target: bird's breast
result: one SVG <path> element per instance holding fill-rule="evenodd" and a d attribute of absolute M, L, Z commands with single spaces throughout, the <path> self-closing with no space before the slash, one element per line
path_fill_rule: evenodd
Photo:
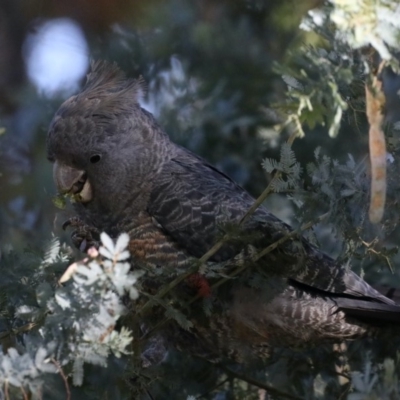
<path fill-rule="evenodd" d="M 130 236 L 129 248 L 132 258 L 140 264 L 144 264 L 148 267 L 158 268 L 163 266 L 169 269 L 174 268 L 179 268 L 189 264 L 192 259 L 189 254 L 176 243 L 153 219 L 149 214 L 142 212 L 138 217 L 128 232 Z"/>

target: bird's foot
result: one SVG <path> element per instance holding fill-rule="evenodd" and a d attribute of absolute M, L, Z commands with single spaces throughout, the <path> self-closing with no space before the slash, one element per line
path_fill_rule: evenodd
<path fill-rule="evenodd" d="M 72 217 L 65 221 L 62 226 L 64 231 L 68 226 L 74 228 L 71 234 L 71 239 L 75 247 L 79 249 L 80 251 L 85 252 L 94 246 L 97 250 L 100 246 L 100 231 L 96 228 L 87 224 L 78 217 Z"/>

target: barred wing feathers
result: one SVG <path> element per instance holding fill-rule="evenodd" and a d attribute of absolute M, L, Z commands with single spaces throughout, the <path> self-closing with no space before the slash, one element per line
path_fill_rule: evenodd
<path fill-rule="evenodd" d="M 217 240 L 221 228 L 227 223 L 237 223 L 255 201 L 247 192 L 227 176 L 197 156 L 183 148 L 173 145 L 170 158 L 165 163 L 154 185 L 154 189 L 150 199 L 148 210 L 168 235 L 190 254 L 196 257 L 202 256 Z M 304 265 L 297 271 L 290 266 L 287 268 L 286 277 L 292 285 L 308 292 L 313 292 L 317 295 L 343 299 L 337 304 L 349 312 L 353 308 L 367 309 L 374 302 L 390 305 L 395 303 L 378 292 L 353 272 L 338 264 L 306 241 L 302 240 L 303 247 L 305 252 Z M 244 231 L 259 231 L 264 239 L 263 246 L 266 246 L 291 231 L 290 227 L 271 214 L 261 206 L 245 224 Z M 215 261 L 222 261 L 234 257 L 239 251 L 238 246 L 227 244 L 213 256 Z M 298 248 L 289 244 L 283 246 L 283 251 L 294 258 L 298 258 Z M 389 307 L 391 318 L 396 314 L 395 318 L 400 321 L 400 308 Z M 347 301 L 353 297 L 354 302 Z"/>

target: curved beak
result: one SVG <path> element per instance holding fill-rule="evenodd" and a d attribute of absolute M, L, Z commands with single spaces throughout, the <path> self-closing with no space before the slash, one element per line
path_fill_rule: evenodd
<path fill-rule="evenodd" d="M 56 161 L 53 167 L 53 177 L 57 187 L 58 191 L 62 194 L 69 194 L 75 196 L 77 200 L 84 202 L 90 201 L 92 197 L 91 188 L 85 171 L 76 169 L 60 163 Z"/>

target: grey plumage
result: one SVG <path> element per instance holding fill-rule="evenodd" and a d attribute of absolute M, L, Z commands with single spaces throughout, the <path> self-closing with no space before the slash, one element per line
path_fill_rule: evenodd
<path fill-rule="evenodd" d="M 225 225 L 238 223 L 254 201 L 248 193 L 228 177 L 199 157 L 173 143 L 157 124 L 151 114 L 140 108 L 138 97 L 143 85 L 141 81 L 127 80 L 118 68 L 102 62 L 93 63 L 87 83 L 82 92 L 66 101 L 55 115 L 48 134 L 47 145 L 49 159 L 55 163 L 55 177 L 59 190 L 79 194 L 84 183 L 90 183 L 90 195 L 74 206 L 79 217 L 87 224 L 116 236 L 125 230 L 131 237 L 130 247 L 134 263 L 151 268 L 184 268 L 203 255 L 214 244 Z M 287 241 L 279 249 L 279 253 L 259 260 L 257 264 L 270 276 L 267 283 L 268 290 L 250 288 L 243 279 L 229 284 L 229 288 L 213 294 L 218 297 L 216 312 L 208 320 L 193 314 L 194 333 L 202 350 L 211 348 L 230 355 L 242 352 L 248 347 L 256 353 L 269 346 L 280 345 L 299 346 L 332 339 L 337 340 L 355 338 L 377 331 L 373 323 L 400 322 L 400 308 L 389 299 L 376 291 L 358 276 L 337 263 L 303 239 Z M 255 248 L 263 248 L 290 232 L 291 228 L 260 206 L 242 227 L 243 233 L 257 234 L 251 245 Z M 212 258 L 213 262 L 228 261 L 246 247 L 236 241 L 224 245 Z M 67 184 L 69 169 L 79 171 L 81 182 L 71 176 L 71 184 Z M 65 174 L 59 179 L 60 170 Z"/>

